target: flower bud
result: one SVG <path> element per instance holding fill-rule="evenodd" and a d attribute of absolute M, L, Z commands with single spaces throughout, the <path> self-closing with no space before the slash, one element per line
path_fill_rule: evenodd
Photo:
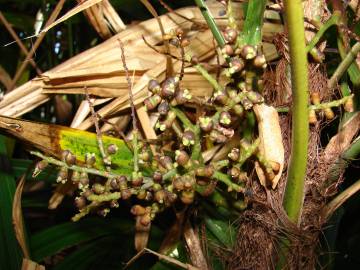
<path fill-rule="evenodd" d="M 144 214 L 142 217 L 141 215 L 140 222 L 143 226 L 148 226 L 151 222 L 151 218 L 150 213 L 148 213 Z"/>
<path fill-rule="evenodd" d="M 33 173 L 32 176 L 33 177 L 34 177 L 38 176 L 40 172 L 44 170 L 48 165 L 48 162 L 46 160 L 42 160 L 38 162 L 37 162 Z"/>
<path fill-rule="evenodd" d="M 155 171 L 153 175 L 153 181 L 156 183 L 162 183 L 163 177 L 162 173 L 159 171 Z"/>
<path fill-rule="evenodd" d="M 256 68 L 260 68 L 265 69 L 267 66 L 266 60 L 264 55 L 263 54 L 259 54 L 261 55 L 258 55 L 254 58 L 253 63 L 253 64 Z"/>
<path fill-rule="evenodd" d="M 76 159 L 75 155 L 74 155 L 68 150 L 64 150 L 62 153 L 62 160 L 69 166 L 74 165 L 76 161 Z"/>
<path fill-rule="evenodd" d="M 184 182 L 182 178 L 181 177 L 177 177 L 173 180 L 172 185 L 176 190 L 180 191 L 184 189 Z"/>
<path fill-rule="evenodd" d="M 235 57 L 231 59 L 229 64 L 230 68 L 229 69 L 229 73 L 232 74 L 239 72 L 243 69 L 245 65 L 244 61 L 240 58 Z"/>
<path fill-rule="evenodd" d="M 240 175 L 241 172 L 239 168 L 235 167 L 231 167 L 231 170 L 230 168 L 228 174 L 234 179 L 238 179 Z"/>
<path fill-rule="evenodd" d="M 79 210 L 83 209 L 86 205 L 86 199 L 82 196 L 78 197 L 76 197 L 74 201 L 75 205 Z"/>
<path fill-rule="evenodd" d="M 175 153 L 175 158 L 177 163 L 181 166 L 185 166 L 188 162 L 190 158 L 187 152 L 183 150 L 176 150 Z"/>
<path fill-rule="evenodd" d="M 224 38 L 227 43 L 234 43 L 236 39 L 238 34 L 237 30 L 231 28 L 227 28 L 224 33 Z"/>
<path fill-rule="evenodd" d="M 214 92 L 213 96 L 213 100 L 219 104 L 224 105 L 226 105 L 228 103 L 229 99 L 226 94 L 222 91 L 217 91 L 215 92 Z"/>
<path fill-rule="evenodd" d="M 165 100 L 163 100 L 159 105 L 157 111 L 158 109 L 159 114 L 162 115 L 167 115 L 170 109 L 169 103 Z"/>
<path fill-rule="evenodd" d="M 249 100 L 253 103 L 256 104 L 263 103 L 264 101 L 264 100 L 263 96 L 258 93 L 259 92 L 252 91 L 248 91 L 250 92 L 246 92 L 246 95 Z"/>
<path fill-rule="evenodd" d="M 233 148 L 229 154 L 228 153 L 228 157 L 233 161 L 235 161 L 239 160 L 240 155 L 240 151 L 239 148 Z"/>
<path fill-rule="evenodd" d="M 102 208 L 104 209 L 99 209 L 97 212 L 98 215 L 102 217 L 106 217 L 106 216 L 110 211 L 110 209 L 108 208 Z"/>
<path fill-rule="evenodd" d="M 184 146 L 188 146 L 196 144 L 195 143 L 195 135 L 193 131 L 189 130 L 185 130 L 182 137 L 182 143 Z"/>
<path fill-rule="evenodd" d="M 68 169 L 65 167 L 61 167 L 58 173 L 58 175 L 56 181 L 57 183 L 61 183 L 63 184 L 67 181 L 68 175 Z"/>
<path fill-rule="evenodd" d="M 102 184 L 98 183 L 96 183 L 92 185 L 92 189 L 95 194 L 99 195 L 104 193 L 105 192 L 105 188 Z"/>
<path fill-rule="evenodd" d="M 213 127 L 213 123 L 211 118 L 209 117 L 199 117 L 199 125 L 201 129 L 205 132 L 207 132 L 211 131 Z"/>
<path fill-rule="evenodd" d="M 310 96 L 311 98 L 311 102 L 315 105 L 319 105 L 320 103 L 320 93 L 318 92 L 313 92 L 313 94 L 312 92 Z"/>
<path fill-rule="evenodd" d="M 229 126 L 231 123 L 231 117 L 230 113 L 226 111 L 222 111 L 220 114 L 219 121 L 222 125 L 227 126 Z"/>
<path fill-rule="evenodd" d="M 85 156 L 85 161 L 86 165 L 90 166 L 90 167 L 94 165 L 96 161 L 96 158 L 95 153 L 86 153 Z"/>
<path fill-rule="evenodd" d="M 118 201 L 114 200 L 111 200 L 113 201 L 110 201 L 110 207 L 113 208 L 118 208 L 119 206 L 119 205 Z"/>
<path fill-rule="evenodd" d="M 327 120 L 330 120 L 334 118 L 335 117 L 334 113 L 331 108 L 326 108 L 322 111 L 324 111 L 325 116 Z"/>
<path fill-rule="evenodd" d="M 347 112 L 352 112 L 354 111 L 354 107 L 353 98 L 349 98 L 349 100 L 348 98 L 344 104 L 344 110 Z"/>
<path fill-rule="evenodd" d="M 316 113 L 315 110 L 311 109 L 312 110 L 309 110 L 308 120 L 310 124 L 315 124 L 317 121 Z"/>
<path fill-rule="evenodd" d="M 171 158 L 172 157 L 166 156 L 161 156 L 159 161 L 161 166 L 166 169 L 169 170 L 173 169 L 173 162 Z"/>
<path fill-rule="evenodd" d="M 230 56 L 234 55 L 234 50 L 231 45 L 227 44 L 222 48 L 221 52 L 226 56 Z"/>
<path fill-rule="evenodd" d="M 153 110 L 158 106 L 162 99 L 158 94 L 154 94 L 154 95 L 145 99 L 144 102 L 145 105 L 147 110 L 149 111 Z"/>
<path fill-rule="evenodd" d="M 210 133 L 210 137 L 209 137 L 211 141 L 218 143 L 225 143 L 227 141 L 227 137 L 219 132 L 220 131 L 214 130 L 213 129 Z"/>
<path fill-rule="evenodd" d="M 111 145 L 108 145 L 107 149 L 107 153 L 111 155 L 115 154 L 118 150 L 118 146 L 114 144 L 109 144 Z"/>
<path fill-rule="evenodd" d="M 121 189 L 120 188 L 120 183 L 119 185 L 120 181 L 119 178 L 115 177 L 111 179 L 110 184 L 111 188 L 115 190 Z"/>
<path fill-rule="evenodd" d="M 256 56 L 257 55 L 255 47 L 251 45 L 246 45 L 242 48 L 241 53 L 241 55 L 244 59 L 249 60 L 254 59 Z"/>
<path fill-rule="evenodd" d="M 155 192 L 154 197 L 157 202 L 163 204 L 161 203 L 165 203 L 164 202 L 166 195 L 165 191 L 163 190 L 159 190 Z"/>
<path fill-rule="evenodd" d="M 185 190 L 187 191 L 182 191 L 180 197 L 181 201 L 185 204 L 189 204 L 193 203 L 195 195 L 194 191 L 192 190 Z"/>
<path fill-rule="evenodd" d="M 148 86 L 148 90 L 153 93 L 155 94 L 159 93 L 161 88 L 159 82 L 156 80 L 153 79 L 149 81 Z"/>
<path fill-rule="evenodd" d="M 146 213 L 146 209 L 143 206 L 139 205 L 135 205 L 131 208 L 130 212 L 134 215 L 137 216 L 141 216 L 145 214 Z"/>
<path fill-rule="evenodd" d="M 179 78 L 177 77 L 168 77 L 164 82 L 161 89 L 161 96 L 164 98 L 171 98 L 175 95 L 175 91 L 178 89 L 179 83 Z"/>
<path fill-rule="evenodd" d="M 244 109 L 242 105 L 238 104 L 237 104 L 233 106 L 232 110 L 237 116 L 242 117 L 244 114 Z"/>
<path fill-rule="evenodd" d="M 73 171 L 71 179 L 73 183 L 79 183 L 81 174 L 79 171 Z"/>

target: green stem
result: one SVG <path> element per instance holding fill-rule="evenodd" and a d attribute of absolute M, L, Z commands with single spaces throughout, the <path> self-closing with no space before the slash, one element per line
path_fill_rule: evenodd
<path fill-rule="evenodd" d="M 360 44 L 358 41 L 351 49 L 347 54 L 335 71 L 334 73 L 328 82 L 328 87 L 331 88 L 335 87 L 338 81 L 345 72 L 346 72 L 353 62 L 357 55 L 360 51 Z"/>
<path fill-rule="evenodd" d="M 228 186 L 229 191 L 234 190 L 237 192 L 244 192 L 245 190 L 244 188 L 236 184 L 231 181 L 231 177 L 229 175 L 222 173 L 218 171 L 217 171 L 213 173 L 213 178 L 224 183 Z"/>
<path fill-rule="evenodd" d="M 306 50 L 308 53 L 313 49 L 320 40 L 324 34 L 331 26 L 336 25 L 339 23 L 340 16 L 341 16 L 340 12 L 336 11 L 332 14 L 332 15 L 321 27 L 312 39 L 308 45 L 307 44 Z"/>
<path fill-rule="evenodd" d="M 122 175 L 120 175 L 106 171 L 102 171 L 92 168 L 83 167 L 75 165 L 71 165 L 71 166 L 68 165 L 64 162 L 58 160 L 51 157 L 46 156 L 38 152 L 32 151 L 31 150 L 30 154 L 34 155 L 44 160 L 45 160 L 50 164 L 52 164 L 61 167 L 65 167 L 71 170 L 81 172 L 85 172 L 91 174 L 100 176 L 108 178 L 120 177 Z"/>
<path fill-rule="evenodd" d="M 247 44 L 251 45 L 256 46 L 261 42 L 262 38 L 262 29 L 264 13 L 266 6 L 267 0 L 249 0 L 249 1 L 246 13 L 246 17 L 243 28 L 242 32 L 237 41 L 237 46 L 241 46 Z"/>
<path fill-rule="evenodd" d="M 221 32 L 216 24 L 214 19 L 207 6 L 203 0 L 195 0 L 196 5 L 198 6 L 206 22 L 219 46 L 222 47 L 226 44 L 225 43 L 224 37 L 223 37 Z"/>
<path fill-rule="evenodd" d="M 302 1 L 284 0 L 287 27 L 289 32 L 289 41 L 291 69 L 292 91 L 293 95 L 292 120 L 292 142 L 291 157 L 284 198 L 283 205 L 287 213 L 290 220 L 297 224 L 299 220 L 304 198 L 304 182 L 306 171 L 309 127 L 307 115 L 308 115 L 308 80 L 307 57 L 305 45 L 305 38 Z"/>
<path fill-rule="evenodd" d="M 211 84 L 216 91 L 222 91 L 223 89 L 216 79 L 208 73 L 208 72 L 202 65 L 198 64 L 197 64 L 194 66 L 201 75 Z"/>

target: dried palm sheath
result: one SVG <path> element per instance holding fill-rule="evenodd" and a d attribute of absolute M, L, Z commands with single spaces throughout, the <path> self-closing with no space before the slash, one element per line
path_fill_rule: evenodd
<path fill-rule="evenodd" d="M 140 104 L 147 95 L 147 91 L 145 87 L 136 86 L 139 82 L 144 85 L 145 81 L 144 74 L 146 78 L 157 77 L 164 72 L 165 68 L 164 62 L 165 56 L 155 52 L 144 43 L 142 36 L 151 44 L 158 44 L 162 42 L 162 36 L 156 20 L 152 19 L 130 27 L 101 44 L 74 57 L 28 82 L 6 95 L 0 103 L 0 114 L 15 117 L 20 116 L 45 102 L 49 100 L 49 94 L 75 94 L 84 93 L 84 86 L 86 86 L 90 94 L 102 97 L 119 97 L 121 102 L 107 111 L 104 115 L 127 108 L 129 104 L 126 80 L 121 60 L 121 54 L 118 41 L 119 38 L 125 44 L 127 64 L 130 71 L 135 71 L 135 83 L 134 88 L 139 89 L 135 96 L 135 103 Z M 185 19 L 173 13 L 166 14 L 160 17 L 166 32 L 179 27 L 189 31 L 194 26 L 194 22 L 206 25 L 197 7 L 179 9 L 177 13 L 189 19 Z M 209 59 L 215 55 L 212 36 L 209 30 L 198 30 L 192 33 L 191 45 L 188 50 L 201 59 Z M 188 68 L 184 77 L 183 84 L 195 95 L 207 95 L 213 88 L 197 73 L 193 69 Z M 217 1 L 209 1 L 208 5 L 215 16 L 219 26 L 226 25 L 227 20 L 226 16 L 217 16 L 223 8 Z M 264 37 L 270 37 L 283 29 L 281 24 L 265 23 L 264 28 Z M 264 49 L 269 61 L 276 56 L 275 48 L 269 44 L 265 44 Z M 234 4 L 235 12 L 240 26 L 242 22 L 242 9 L 240 4 Z M 278 14 L 269 10 L 266 14 L 273 22 L 274 18 L 278 19 Z M 90 124 L 85 124 L 79 128 L 88 128 Z M 162 70 L 151 71 L 154 67 Z"/>

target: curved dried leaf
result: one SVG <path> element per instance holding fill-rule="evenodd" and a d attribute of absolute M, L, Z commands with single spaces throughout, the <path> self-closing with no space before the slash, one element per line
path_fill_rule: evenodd
<path fill-rule="evenodd" d="M 284 164 L 284 146 L 283 146 L 281 130 L 279 122 L 278 112 L 272 106 L 268 106 L 264 104 L 259 105 L 254 105 L 254 110 L 258 123 L 259 136 L 260 140 L 259 151 L 267 161 L 277 163 L 281 166 L 275 177 L 271 181 L 271 185 L 274 190 L 281 176 L 283 170 Z M 265 174 L 263 170 L 257 161 L 255 164 L 256 171 L 261 183 L 264 187 L 268 186 L 266 182 Z"/>

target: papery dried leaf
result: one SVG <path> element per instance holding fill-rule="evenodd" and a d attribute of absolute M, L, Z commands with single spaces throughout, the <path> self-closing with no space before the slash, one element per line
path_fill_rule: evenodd
<path fill-rule="evenodd" d="M 22 263 L 22 267 L 21 270 L 45 270 L 45 267 L 36 263 L 37 262 L 32 261 L 28 259 L 24 258 Z"/>
<path fill-rule="evenodd" d="M 25 174 L 21 176 L 21 177 L 15 192 L 13 201 L 12 216 L 14 229 L 16 238 L 20 246 L 22 251 L 25 258 L 30 258 L 30 254 L 26 241 L 24 229 L 24 225 L 23 218 L 21 202 L 22 194 L 23 189 L 25 181 Z"/>
<path fill-rule="evenodd" d="M 259 135 L 260 141 L 259 150 L 261 155 L 269 162 L 278 163 L 280 168 L 271 181 L 270 185 L 274 190 L 281 176 L 283 170 L 284 164 L 284 149 L 278 113 L 274 107 L 263 104 L 260 105 L 254 105 L 254 111 L 257 119 L 258 125 Z M 258 162 L 256 162 L 255 166 L 257 174 L 262 185 L 265 187 L 269 186 L 266 179 L 264 171 Z"/>

